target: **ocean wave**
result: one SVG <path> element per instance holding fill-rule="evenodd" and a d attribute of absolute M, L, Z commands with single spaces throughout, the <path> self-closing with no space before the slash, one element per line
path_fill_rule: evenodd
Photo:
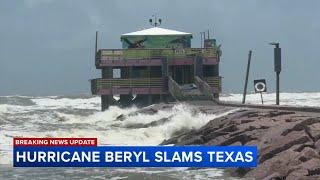
<path fill-rule="evenodd" d="M 31 106 L 36 104 L 29 98 L 31 97 L 15 96 L 0 96 L 0 104 L 14 105 L 25 106 Z"/>
<path fill-rule="evenodd" d="M 211 120 L 226 114 L 213 114 L 195 113 L 194 108 L 185 104 L 178 104 L 170 108 L 160 110 L 153 114 L 145 114 L 140 112 L 138 108 L 134 107 L 128 108 L 123 108 L 112 106 L 106 111 L 102 112 L 94 112 L 88 115 L 78 114 L 68 114 L 61 112 L 56 109 L 48 109 L 44 108 L 41 112 L 39 109 L 27 112 L 25 111 L 7 116 L 5 124 L 1 125 L 2 130 L 0 133 L 0 137 L 3 141 L 0 142 L 0 152 L 7 154 L 0 157 L 0 163 L 11 163 L 11 159 L 12 137 L 97 137 L 100 144 L 133 145 L 155 145 L 159 144 L 165 139 L 169 138 L 178 131 L 185 130 L 196 129 L 201 127 Z M 170 116 L 170 121 L 151 125 L 147 125 L 151 123 Z M 132 126 L 138 123 L 147 126 L 139 128 L 128 128 L 128 126 Z M 121 114 L 126 118 L 120 121 L 117 119 Z M 9 149 L 11 151 L 5 151 Z"/>
<path fill-rule="evenodd" d="M 320 92 L 297 93 L 287 93 L 283 92 L 285 93 L 280 93 L 280 105 L 299 106 L 320 107 Z M 228 94 L 228 96 L 221 96 L 220 100 L 223 101 L 242 102 L 243 95 L 241 94 Z M 246 103 L 253 104 L 261 104 L 261 98 L 259 93 L 255 93 L 257 94 L 247 94 L 246 99 Z M 276 97 L 276 93 L 264 93 L 263 96 L 264 104 L 266 104 L 270 105 L 275 104 Z"/>
<path fill-rule="evenodd" d="M 69 98 L 65 96 L 47 97 L 16 97 L 12 96 L 1 99 L 0 108 L 0 154 L 0 164 L 10 164 L 12 160 L 12 137 L 98 137 L 100 145 L 107 144 L 132 145 L 156 145 L 178 133 L 188 130 L 200 128 L 209 121 L 216 118 L 234 112 L 230 111 L 218 114 L 205 114 L 189 105 L 183 104 L 178 104 L 155 111 L 151 111 L 147 113 L 136 107 L 123 108 L 112 106 L 106 111 L 100 112 L 100 97 L 89 96 L 76 98 L 75 97 Z M 311 106 L 320 106 L 320 93 L 281 93 L 281 104 L 288 105 Z M 220 100 L 229 101 L 236 101 L 240 102 L 242 99 L 242 94 L 231 94 L 228 96 L 222 96 Z M 247 97 L 247 103 L 260 103 L 260 94 L 249 94 Z M 266 104 L 274 104 L 275 94 L 264 94 L 264 100 Z"/>

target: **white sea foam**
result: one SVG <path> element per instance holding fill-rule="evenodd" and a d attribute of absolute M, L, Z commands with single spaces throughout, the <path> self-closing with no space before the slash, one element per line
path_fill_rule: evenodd
<path fill-rule="evenodd" d="M 0 115 L 6 113 L 7 111 L 7 105 L 0 105 Z"/>
<path fill-rule="evenodd" d="M 32 101 L 36 103 L 38 107 L 47 108 L 47 109 L 64 108 L 69 108 L 88 109 L 100 109 L 100 99 L 99 97 L 85 98 L 84 99 L 78 98 L 57 98 L 48 97 L 44 98 L 35 98 L 31 99 Z"/>
<path fill-rule="evenodd" d="M 173 133 L 179 130 L 195 129 L 199 128 L 216 117 L 226 115 L 224 114 L 212 114 L 194 113 L 191 107 L 184 104 L 175 105 L 171 110 L 161 110 L 154 114 L 150 115 L 147 114 L 133 113 L 139 109 L 135 107 L 128 108 L 110 107 L 107 111 L 101 112 L 98 110 L 89 115 L 85 115 L 77 113 L 64 113 L 61 109 L 69 110 L 74 109 L 100 109 L 100 103 L 100 99 L 96 98 L 78 99 L 74 99 L 62 98 L 58 99 L 54 98 L 36 98 L 32 97 L 31 100 L 36 104 L 31 106 L 5 105 L 5 111 L 11 114 L 5 118 L 8 123 L 1 125 L 0 137 L 2 140 L 0 143 L 0 151 L 3 155 L 0 158 L 0 164 L 11 164 L 12 137 L 17 137 L 21 136 L 28 137 L 97 137 L 100 144 L 129 145 L 156 145 L 160 143 L 165 139 L 170 138 Z M 136 127 L 156 121 L 163 118 L 170 118 L 166 123 L 148 127 Z M 125 120 L 116 120 L 119 115 L 127 116 Z"/>
<path fill-rule="evenodd" d="M 139 109 L 135 107 L 128 108 L 110 107 L 106 112 L 100 112 L 100 97 L 75 98 L 41 97 L 24 97 L 22 98 L 28 98 L 35 104 L 26 106 L 21 104 L 14 105 L 1 102 L 0 107 L 0 164 L 12 164 L 12 137 L 18 136 L 31 137 L 98 137 L 100 145 L 104 144 L 131 145 L 156 145 L 171 137 L 174 132 L 184 129 L 197 129 L 204 125 L 209 121 L 213 119 L 231 112 L 231 111 L 221 114 L 212 114 L 194 113 L 192 107 L 182 104 L 175 105 L 171 110 L 161 110 L 156 113 L 151 115 L 145 114 L 133 114 Z M 281 103 L 285 105 L 314 106 L 320 106 L 320 93 L 281 93 Z M 236 101 L 240 102 L 243 99 L 241 94 L 222 95 L 221 100 L 228 101 Z M 260 103 L 260 94 L 249 94 L 247 97 L 247 103 Z M 265 94 L 264 99 L 266 104 L 274 104 L 275 94 Z M 153 126 L 144 127 L 142 126 L 163 118 L 170 118 L 164 123 Z M 122 114 L 127 118 L 124 120 L 117 120 L 117 117 Z M 7 98 L 15 98 L 13 95 Z"/>
<path fill-rule="evenodd" d="M 281 105 L 300 106 L 307 106 L 320 107 L 320 92 L 314 92 L 310 93 L 280 93 L 280 103 Z M 219 99 L 223 101 L 228 101 L 241 102 L 243 97 L 242 94 L 230 94 L 228 95 L 224 95 Z M 248 94 L 246 97 L 246 103 L 255 104 L 261 104 L 261 99 L 260 94 Z M 276 94 L 274 93 L 265 93 L 267 94 L 263 94 L 263 99 L 265 104 L 275 104 Z"/>

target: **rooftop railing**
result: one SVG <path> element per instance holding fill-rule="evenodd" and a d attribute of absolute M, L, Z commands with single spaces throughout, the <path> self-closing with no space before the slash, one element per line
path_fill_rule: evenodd
<path fill-rule="evenodd" d="M 197 55 L 200 55 L 204 57 L 216 57 L 217 55 L 216 50 L 213 48 L 196 48 L 174 49 L 168 49 L 170 48 L 162 49 L 150 49 L 140 48 L 142 49 L 136 48 L 138 49 L 100 49 L 97 53 L 97 60 L 116 60 L 137 59 L 155 59 L 165 57 L 179 58 L 188 57 L 193 57 Z"/>

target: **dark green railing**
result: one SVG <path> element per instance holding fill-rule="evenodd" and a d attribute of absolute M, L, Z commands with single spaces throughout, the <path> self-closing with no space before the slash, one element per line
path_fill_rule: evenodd
<path fill-rule="evenodd" d="M 92 80 L 96 87 L 97 88 L 104 88 L 119 87 L 124 88 L 143 87 L 163 87 L 165 84 L 165 82 L 163 78 L 133 78 L 131 79 L 96 79 Z"/>
<path fill-rule="evenodd" d="M 107 59 L 111 60 L 128 59 L 148 59 L 166 57 L 172 58 L 177 57 L 175 58 L 192 57 L 198 55 L 200 55 L 204 57 L 216 57 L 217 55 L 216 50 L 213 48 L 196 48 L 174 49 L 146 49 L 143 48 L 139 49 L 102 49 L 98 51 L 97 55 L 97 59 Z"/>
<path fill-rule="evenodd" d="M 204 77 L 203 80 L 207 82 L 207 84 L 211 85 L 209 86 L 217 87 L 220 92 L 222 88 L 221 89 L 222 85 L 221 87 L 222 81 L 222 77 L 218 76 L 214 77 Z"/>

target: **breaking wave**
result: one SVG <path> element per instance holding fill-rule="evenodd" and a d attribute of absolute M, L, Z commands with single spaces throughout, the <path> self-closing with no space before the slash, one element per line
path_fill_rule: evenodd
<path fill-rule="evenodd" d="M 153 108 L 159 110 L 143 112 L 139 108 L 133 107 L 127 108 L 111 107 L 106 111 L 100 112 L 100 98 L 89 96 L 51 96 L 41 97 L 19 96 L 2 96 L 0 99 L 0 169 L 4 170 L 7 168 L 11 173 L 12 161 L 12 137 L 96 137 L 100 145 L 112 144 L 117 145 L 155 145 L 159 144 L 164 140 L 172 137 L 175 133 L 192 129 L 197 129 L 201 127 L 211 120 L 235 111 L 235 110 L 213 114 L 205 114 L 191 106 L 185 104 L 165 105 L 161 108 L 157 107 Z M 151 174 L 153 178 L 161 175 L 169 176 L 176 180 L 182 177 L 196 179 L 220 178 L 226 179 L 222 170 L 214 169 L 189 171 L 185 169 L 181 175 L 181 169 L 165 169 L 157 170 L 148 168 L 146 169 L 114 169 L 115 175 L 108 178 L 125 178 L 128 174 L 138 172 L 144 176 Z M 281 104 L 286 105 L 313 106 L 320 106 L 320 93 L 281 93 Z M 242 94 L 231 94 L 227 95 L 222 95 L 221 100 L 226 101 L 236 101 L 240 102 L 242 99 Z M 247 102 L 256 104 L 260 103 L 260 94 L 249 94 L 247 97 Z M 264 100 L 266 104 L 274 104 L 275 94 L 264 94 Z M 58 177 L 49 173 L 53 170 L 52 169 L 37 171 L 36 169 L 29 173 L 38 174 L 44 173 L 47 176 L 52 175 L 54 179 Z M 94 173 L 103 176 L 109 170 L 95 169 Z M 68 174 L 71 169 L 61 170 L 55 169 L 55 173 Z M 79 171 L 79 173 L 90 173 L 84 169 L 75 169 L 71 171 Z M 25 177 L 25 172 L 15 173 L 15 175 Z"/>
<path fill-rule="evenodd" d="M 137 107 L 123 108 L 112 106 L 106 111 L 100 113 L 100 97 L 85 98 L 49 97 L 16 97 L 5 97 L 7 104 L 2 102 L 0 105 L 0 125 L 1 129 L 0 136 L 1 141 L 0 146 L 0 152 L 3 154 L 0 157 L 0 164 L 11 164 L 12 137 L 97 137 L 100 145 L 110 144 L 119 145 L 158 145 L 164 140 L 169 138 L 174 134 L 181 131 L 200 128 L 209 121 L 217 117 L 222 116 L 230 112 L 218 114 L 204 114 L 185 104 L 177 104 L 169 108 L 164 108 L 153 112 L 141 113 Z M 14 106 L 11 102 L 15 102 Z"/>

